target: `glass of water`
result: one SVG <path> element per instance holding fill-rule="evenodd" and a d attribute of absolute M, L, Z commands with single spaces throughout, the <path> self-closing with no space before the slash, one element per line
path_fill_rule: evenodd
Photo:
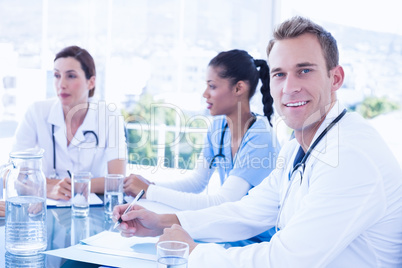
<path fill-rule="evenodd" d="M 113 211 L 114 206 L 123 204 L 123 187 L 124 179 L 125 177 L 121 174 L 108 174 L 105 178 L 105 187 L 104 191 L 105 207 L 105 213 L 109 216 L 111 216 Z"/>
<path fill-rule="evenodd" d="M 76 172 L 78 173 L 73 173 L 72 178 L 72 196 L 71 200 L 72 212 L 73 216 L 84 217 L 88 216 L 89 212 L 89 208 L 90 202 L 89 198 L 90 196 L 91 176 L 91 172 Z"/>
<path fill-rule="evenodd" d="M 158 268 L 186 268 L 187 266 L 189 251 L 189 246 L 187 243 L 176 241 L 162 241 L 157 244 L 157 256 Z"/>

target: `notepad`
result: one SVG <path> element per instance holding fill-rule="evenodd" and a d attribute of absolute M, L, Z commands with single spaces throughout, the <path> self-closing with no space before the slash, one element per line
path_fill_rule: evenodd
<path fill-rule="evenodd" d="M 88 238 L 81 240 L 81 244 L 94 247 L 117 251 L 121 254 L 128 253 L 135 253 L 131 256 L 145 259 L 154 260 L 156 253 L 156 247 L 155 245 L 159 238 L 157 237 L 122 237 L 120 233 L 108 231 L 104 231 Z"/>
<path fill-rule="evenodd" d="M 110 265 L 114 267 L 140 267 L 142 268 L 155 267 L 156 255 L 156 244 L 158 240 L 158 237 L 133 237 L 129 238 L 123 237 L 117 232 L 104 231 L 88 238 L 81 240 L 79 244 L 66 248 L 47 251 L 43 252 L 46 254 L 75 260 L 104 265 Z"/>
<path fill-rule="evenodd" d="M 58 200 L 50 199 L 48 198 L 46 202 L 47 202 L 47 207 L 70 207 L 71 205 L 71 204 L 70 200 Z M 90 206 L 102 206 L 103 204 L 103 202 L 95 193 L 91 193 L 89 197 Z"/>

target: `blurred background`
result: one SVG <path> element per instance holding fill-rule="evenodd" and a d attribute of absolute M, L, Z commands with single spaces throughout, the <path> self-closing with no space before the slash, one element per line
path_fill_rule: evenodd
<path fill-rule="evenodd" d="M 282 21 L 295 15 L 306 16 L 322 25 L 334 35 L 338 42 L 341 65 L 345 67 L 346 80 L 337 97 L 351 110 L 359 112 L 373 124 L 384 137 L 402 164 L 402 142 L 399 137 L 402 129 L 402 23 L 397 2 L 392 0 L 373 1 L 357 0 L 328 1 L 324 0 L 129 0 L 0 0 L 0 163 L 6 163 L 15 130 L 28 105 L 35 101 L 56 96 L 53 84 L 53 60 L 56 53 L 66 46 L 77 45 L 87 49 L 95 59 L 97 70 L 96 98 L 118 106 L 126 120 L 129 160 L 132 164 L 184 169 L 191 169 L 202 148 L 203 140 L 209 121 L 205 119 L 209 116 L 202 94 L 206 86 L 205 77 L 207 64 L 218 52 L 235 48 L 247 50 L 254 58 L 266 59 L 265 50 L 274 27 Z M 278 123 L 276 127 L 280 143 L 289 139 L 289 131 Z M 262 114 L 261 96 L 257 93 L 252 100 L 252 111 Z"/>

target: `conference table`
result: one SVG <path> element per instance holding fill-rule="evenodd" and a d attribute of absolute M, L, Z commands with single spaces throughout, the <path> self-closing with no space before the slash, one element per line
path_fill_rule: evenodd
<path fill-rule="evenodd" d="M 100 205 L 96 206 L 90 206 L 89 217 L 80 218 L 72 216 L 70 207 L 47 207 L 47 232 L 48 242 L 47 250 L 51 250 L 64 249 L 79 244 L 81 240 L 98 234 L 106 230 L 113 231 L 114 222 L 104 212 L 104 206 Z M 83 267 L 99 267 L 103 264 L 96 255 L 86 254 L 88 262 L 80 261 L 42 253 L 32 256 L 16 256 L 8 253 L 5 249 L 5 219 L 0 217 L 0 268 L 7 267 L 46 267 L 50 268 L 57 267 L 61 267 L 65 268 L 70 267 L 78 268 Z M 130 267 L 156 267 L 156 263 L 153 261 L 134 258 Z M 104 196 L 99 196 L 102 200 Z M 112 265 L 105 265 L 108 267 Z"/>

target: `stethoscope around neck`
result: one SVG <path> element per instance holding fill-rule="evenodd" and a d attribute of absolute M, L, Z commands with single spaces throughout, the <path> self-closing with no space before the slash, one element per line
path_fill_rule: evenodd
<path fill-rule="evenodd" d="M 225 133 L 228 126 L 227 122 L 224 127 L 222 132 L 221 137 L 219 148 L 218 154 L 214 155 L 210 162 L 209 167 L 210 170 L 214 164 L 216 159 L 219 157 L 225 158 L 225 155 L 223 153 L 223 146 Z"/>
<path fill-rule="evenodd" d="M 55 140 L 54 129 L 55 127 L 53 123 L 52 126 L 52 136 L 53 154 L 53 166 L 54 174 L 50 177 L 57 178 L 58 176 L 58 175 L 56 171 L 56 147 Z M 95 138 L 96 141 L 95 145 L 98 146 L 99 144 L 99 140 L 97 135 L 94 131 L 90 130 L 86 131 L 84 131 L 83 134 L 85 136 L 88 134 L 92 134 Z"/>
<path fill-rule="evenodd" d="M 307 160 L 316 146 L 323 138 L 335 124 L 339 122 L 344 115 L 345 115 L 347 111 L 345 108 L 324 130 L 317 138 L 312 145 L 311 145 L 306 153 L 300 162 L 295 165 L 290 173 L 290 181 L 287 188 L 286 192 L 281 205 L 280 205 L 278 214 L 275 227 L 275 230 L 278 231 L 278 226 L 283 208 L 290 192 L 290 189 L 293 183 L 293 182 L 295 175 L 300 174 L 300 185 L 302 182 L 305 168 L 306 164 L 305 164 Z"/>
<path fill-rule="evenodd" d="M 221 136 L 219 148 L 218 154 L 214 155 L 210 162 L 209 167 L 209 169 L 211 169 L 216 160 L 216 159 L 220 157 L 224 159 L 225 157 L 224 153 L 223 152 L 223 146 L 225 133 L 228 127 L 228 123 L 226 123 L 223 129 Z M 256 115 L 253 113 L 252 112 L 253 117 L 248 128 L 249 129 L 256 121 Z"/>

